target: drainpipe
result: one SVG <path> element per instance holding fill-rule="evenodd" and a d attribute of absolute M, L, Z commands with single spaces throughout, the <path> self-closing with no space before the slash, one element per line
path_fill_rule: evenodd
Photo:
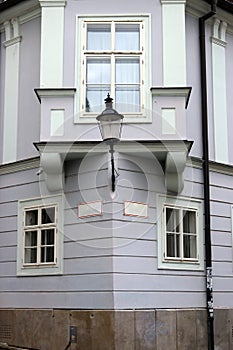
<path fill-rule="evenodd" d="M 205 28 L 205 21 L 210 18 L 216 14 L 216 6 L 217 0 L 212 0 L 211 7 L 211 11 L 199 19 L 200 50 L 201 70 L 201 87 L 202 109 L 202 133 L 203 155 L 203 169 L 204 191 L 204 201 L 205 223 L 205 246 L 206 268 L 206 286 L 207 308 L 207 316 L 208 338 L 208 350 L 214 350 L 214 326 L 213 303 L 212 275 L 211 239 L 210 222 L 210 204 L 209 181 L 209 153 L 208 130 L 208 121 L 207 98 L 207 85 L 206 62 Z"/>

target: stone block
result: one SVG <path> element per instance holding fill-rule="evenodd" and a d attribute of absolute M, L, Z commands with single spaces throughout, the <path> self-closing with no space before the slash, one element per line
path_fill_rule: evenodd
<path fill-rule="evenodd" d="M 230 317 L 229 310 L 227 309 L 215 309 L 214 312 L 214 324 L 215 344 L 215 349 L 218 350 L 225 350 L 231 349 L 230 344 L 230 333 L 231 335 L 230 328 L 230 323 L 229 321 Z"/>
<path fill-rule="evenodd" d="M 51 345 L 53 329 L 52 318 L 52 310 L 29 310 L 26 309 L 22 310 L 15 310 L 15 345 L 22 347 L 47 350 L 51 350 Z"/>
<path fill-rule="evenodd" d="M 77 327 L 77 334 L 78 340 L 77 345 L 73 344 L 71 350 L 109 350 L 114 349 L 114 311 L 108 311 L 96 310 L 94 311 L 72 311 L 70 321 L 70 325 Z"/>
<path fill-rule="evenodd" d="M 115 328 L 115 350 L 135 350 L 134 341 L 135 336 L 134 331 L 134 312 L 132 311 L 115 311 L 115 318 L 114 322 Z"/>
<path fill-rule="evenodd" d="M 156 348 L 156 342 L 155 321 L 155 311 L 146 310 L 144 311 L 135 311 L 135 350 L 155 350 Z"/>
<path fill-rule="evenodd" d="M 175 310 L 171 311 L 163 310 L 157 310 L 156 313 L 156 323 L 155 323 L 157 343 L 157 349 L 172 349 L 176 349 L 176 314 Z"/>
<path fill-rule="evenodd" d="M 177 313 L 177 349 L 182 350 L 195 350 L 197 349 L 196 342 L 196 311 L 194 310 L 178 310 Z"/>
<path fill-rule="evenodd" d="M 70 314 L 69 310 L 54 310 L 52 316 L 52 320 L 53 326 L 51 344 L 51 349 L 57 349 L 57 350 L 61 349 L 65 349 L 69 341 L 70 337 L 70 333 L 69 326 L 70 322 L 69 317 L 70 319 Z"/>
<path fill-rule="evenodd" d="M 208 349 L 208 345 L 207 326 L 207 311 L 205 310 L 196 310 L 196 335 L 197 349 L 200 350 L 204 350 Z"/>

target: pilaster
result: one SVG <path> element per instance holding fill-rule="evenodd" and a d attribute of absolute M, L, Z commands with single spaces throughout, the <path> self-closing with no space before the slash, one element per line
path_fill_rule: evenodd
<path fill-rule="evenodd" d="M 215 160 L 222 163 L 228 163 L 228 138 L 227 115 L 226 86 L 226 68 L 225 49 L 227 44 L 225 40 L 225 36 L 227 25 L 225 22 L 215 19 L 213 23 L 212 50 L 212 71 L 213 93 L 213 107 L 214 129 L 214 138 Z"/>
<path fill-rule="evenodd" d="M 42 11 L 41 18 L 41 56 L 40 79 L 40 86 L 52 88 L 53 87 L 62 87 L 63 83 L 63 67 L 64 33 L 64 8 L 66 4 L 66 0 L 39 0 L 41 7 Z"/>
<path fill-rule="evenodd" d="M 19 34 L 19 22 L 17 18 L 12 19 L 4 23 L 5 35 L 5 41 L 2 43 L 6 50 L 5 59 L 5 75 L 4 98 L 4 116 L 3 145 L 3 163 L 8 163 L 16 161 L 17 157 L 17 148 L 18 116 L 18 107 L 19 85 L 19 61 L 20 45 L 21 37 Z"/>
<path fill-rule="evenodd" d="M 163 80 L 164 86 L 186 86 L 186 56 L 185 33 L 185 8 L 186 0 L 161 0 L 162 8 L 162 19 L 163 41 Z"/>

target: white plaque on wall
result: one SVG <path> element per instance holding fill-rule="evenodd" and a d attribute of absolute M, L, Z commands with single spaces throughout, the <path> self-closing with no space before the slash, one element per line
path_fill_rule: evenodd
<path fill-rule="evenodd" d="M 125 201 L 124 204 L 124 215 L 129 216 L 133 216 L 147 218 L 148 216 L 148 204 L 137 202 Z"/>
<path fill-rule="evenodd" d="M 79 218 L 83 218 L 95 216 L 101 216 L 102 214 L 102 201 L 97 201 L 93 202 L 85 203 L 78 205 L 78 216 Z"/>

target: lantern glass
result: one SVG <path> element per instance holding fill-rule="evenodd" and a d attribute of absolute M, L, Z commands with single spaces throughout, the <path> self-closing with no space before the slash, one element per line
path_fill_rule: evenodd
<path fill-rule="evenodd" d="M 105 98 L 106 104 L 106 108 L 101 114 L 96 117 L 97 121 L 98 121 L 101 134 L 103 141 L 112 140 L 116 140 L 116 141 L 120 140 L 123 119 L 123 115 L 119 114 L 117 111 L 112 108 L 112 100 L 108 94 L 108 96 L 106 100 Z"/>

